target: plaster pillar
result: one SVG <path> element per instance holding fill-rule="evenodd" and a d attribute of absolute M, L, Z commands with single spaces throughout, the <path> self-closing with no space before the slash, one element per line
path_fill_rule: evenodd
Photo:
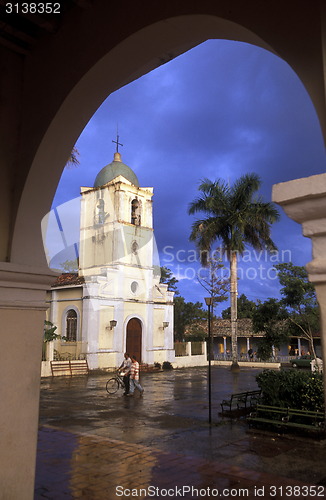
<path fill-rule="evenodd" d="M 0 500 L 31 500 L 34 496 L 34 483 L 39 407 L 40 379 L 43 337 L 43 328 L 45 316 L 45 294 L 53 280 L 53 276 L 48 269 L 43 270 L 6 263 L 0 263 L 0 319 L 1 353 L 0 373 L 1 387 L 1 403 L 0 422 L 1 436 L 0 459 Z"/>
<path fill-rule="evenodd" d="M 301 343 L 301 339 L 299 336 L 298 341 L 298 354 L 300 357 L 302 349 Z"/>
<path fill-rule="evenodd" d="M 224 352 L 223 350 L 224 358 L 225 360 L 226 358 L 226 354 L 227 348 L 226 337 L 223 337 L 223 346 Z"/>
<path fill-rule="evenodd" d="M 321 333 L 322 353 L 324 365 L 326 358 L 326 173 L 305 178 L 299 179 L 283 183 L 277 184 L 273 186 L 273 201 L 280 205 L 291 219 L 302 224 L 303 235 L 310 238 L 312 242 L 312 259 L 306 266 L 309 276 L 309 280 L 314 284 L 321 313 Z M 325 401 L 326 399 L 326 374 L 324 369 Z"/>

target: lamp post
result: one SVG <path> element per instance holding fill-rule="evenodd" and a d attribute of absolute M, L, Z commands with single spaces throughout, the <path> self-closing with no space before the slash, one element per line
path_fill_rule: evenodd
<path fill-rule="evenodd" d="M 208 388 L 209 410 L 209 423 L 210 425 L 212 420 L 211 415 L 212 411 L 211 410 L 211 308 L 213 304 L 213 297 L 207 297 L 206 299 L 205 297 L 205 302 L 208 308 Z"/>

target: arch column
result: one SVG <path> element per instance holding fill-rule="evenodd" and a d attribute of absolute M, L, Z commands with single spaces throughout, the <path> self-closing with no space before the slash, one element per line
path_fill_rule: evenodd
<path fill-rule="evenodd" d="M 291 219 L 301 224 L 304 236 L 311 238 L 312 244 L 312 254 L 313 258 L 306 266 L 310 281 L 314 284 L 321 313 L 321 337 L 323 361 L 325 367 L 326 353 L 326 174 L 322 174 L 273 185 L 273 201 L 280 205 Z M 324 376 L 325 398 L 326 400 L 326 373 L 324 368 Z"/>
<path fill-rule="evenodd" d="M 1 436 L 0 459 L 0 482 L 1 486 L 0 499 L 16 499 L 25 500 L 33 498 L 34 480 L 38 424 L 40 381 L 43 335 L 45 312 L 45 293 L 54 278 L 48 269 L 40 269 L 6 263 L 0 263 L 0 313 L 1 359 L 0 368 L 1 390 L 1 405 L 0 420 Z"/>

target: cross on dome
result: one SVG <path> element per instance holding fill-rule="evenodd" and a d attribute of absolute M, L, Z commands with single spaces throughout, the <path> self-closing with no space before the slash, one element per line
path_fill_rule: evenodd
<path fill-rule="evenodd" d="M 117 132 L 117 139 L 116 141 L 112 140 L 112 142 L 116 144 L 116 153 L 119 153 L 119 145 L 122 146 L 123 146 L 123 144 L 119 142 L 119 136 Z"/>

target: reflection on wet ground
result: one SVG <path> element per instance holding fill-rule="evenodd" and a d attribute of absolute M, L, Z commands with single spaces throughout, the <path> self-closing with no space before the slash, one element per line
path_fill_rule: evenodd
<path fill-rule="evenodd" d="M 141 498 L 162 498 L 167 495 L 151 495 L 148 487 L 166 488 L 187 486 L 219 489 L 246 488 L 253 499 L 258 496 L 256 489 L 265 485 L 288 486 L 307 484 L 320 484 L 320 493 L 324 493 L 326 449 L 324 443 L 307 438 L 282 437 L 273 434 L 249 433 L 244 419 L 230 420 L 219 415 L 221 400 L 232 393 L 256 388 L 257 369 L 244 369 L 234 375 L 227 367 L 212 367 L 212 404 L 213 426 L 208 426 L 207 368 L 197 368 L 142 374 L 142 384 L 145 390 L 143 399 L 137 394 L 132 398 L 123 397 L 122 391 L 112 396 L 107 394 L 105 385 L 108 375 L 69 378 L 63 377 L 43 380 L 41 389 L 40 422 L 35 498 L 79 498 L 96 499 L 126 498 L 129 489 L 145 488 Z M 264 490 L 265 498 L 277 498 L 272 491 Z M 186 491 L 184 498 L 203 497 Z"/>

